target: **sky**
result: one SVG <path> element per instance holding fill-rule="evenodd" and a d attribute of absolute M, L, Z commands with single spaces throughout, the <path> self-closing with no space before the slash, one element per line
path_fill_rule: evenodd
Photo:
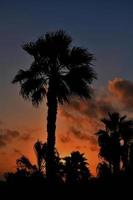
<path fill-rule="evenodd" d="M 85 0 L 79 1 L 71 0 L 36 0 L 11 0 L 0 0 L 0 91 L 0 173 L 15 170 L 15 159 L 24 154 L 30 158 L 32 162 L 35 162 L 35 157 L 33 147 L 34 142 L 38 139 L 46 141 L 46 119 L 47 109 L 44 102 L 39 109 L 33 108 L 30 102 L 25 102 L 19 95 L 19 88 L 11 83 L 14 76 L 20 68 L 27 69 L 30 65 L 31 61 L 31 57 L 24 52 L 20 46 L 26 42 L 34 41 L 40 36 L 47 32 L 62 29 L 72 36 L 74 45 L 85 47 L 89 51 L 95 55 L 94 68 L 98 75 L 98 80 L 94 82 L 93 86 L 96 92 L 95 95 L 91 101 L 84 103 L 77 99 L 73 99 L 72 104 L 59 107 L 57 123 L 57 147 L 62 156 L 69 154 L 72 150 L 79 150 L 87 156 L 92 172 L 95 173 L 95 168 L 98 161 L 98 148 L 95 133 L 101 127 L 100 118 L 106 115 L 108 111 L 119 111 L 123 114 L 127 114 L 129 117 L 133 117 L 132 114 L 133 81 L 132 83 L 133 65 L 133 28 L 132 24 L 133 18 L 133 0 Z"/>

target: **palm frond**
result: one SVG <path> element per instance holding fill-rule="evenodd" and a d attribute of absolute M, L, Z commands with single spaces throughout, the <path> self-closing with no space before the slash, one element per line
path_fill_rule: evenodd
<path fill-rule="evenodd" d="M 101 129 L 97 132 L 96 133 L 97 136 L 106 134 L 108 133 L 104 130 L 101 130 Z"/>
<path fill-rule="evenodd" d="M 58 47 L 60 50 L 65 48 L 69 46 L 71 44 L 72 40 L 72 38 L 67 34 L 66 33 L 66 32 L 62 30 L 59 30 L 55 32 L 46 33 L 45 38 L 45 40 L 49 43 L 50 43 L 54 46 L 58 46 Z"/>
<path fill-rule="evenodd" d="M 71 96 L 70 89 L 66 83 L 63 76 L 60 76 L 60 80 L 59 78 L 57 82 L 58 87 L 57 85 L 58 90 L 57 88 L 57 94 L 58 102 L 62 104 L 65 102 L 69 102 L 70 94 Z"/>
<path fill-rule="evenodd" d="M 37 160 L 38 168 L 40 171 L 41 169 L 43 157 L 42 154 L 42 147 L 43 145 L 39 140 L 34 144 L 34 148 Z"/>
<path fill-rule="evenodd" d="M 45 98 L 46 92 L 45 87 L 44 89 L 43 87 L 39 89 L 33 93 L 31 97 L 32 101 L 32 103 L 34 106 L 38 106 L 43 100 L 44 96 Z"/>
<path fill-rule="evenodd" d="M 71 67 L 79 65 L 84 65 L 82 64 L 87 65 L 89 64 L 90 66 L 91 64 L 94 59 L 94 58 L 93 54 L 89 53 L 87 49 L 84 49 L 80 47 L 73 47 L 70 53 L 69 62 Z"/>
<path fill-rule="evenodd" d="M 17 158 L 16 164 L 17 162 L 17 166 L 18 164 L 19 166 L 27 168 L 28 170 L 33 169 L 33 166 L 29 159 L 25 156 L 21 156 L 18 160 Z"/>
<path fill-rule="evenodd" d="M 45 83 L 43 78 L 34 79 L 31 78 L 27 80 L 21 84 L 21 88 L 20 92 L 22 96 L 26 99 L 32 96 L 33 93 L 36 92 L 41 88 L 43 88 L 43 86 Z"/>
<path fill-rule="evenodd" d="M 58 30 L 60 31 L 46 33 L 45 36 L 40 37 L 33 45 L 33 43 L 29 44 L 28 49 L 29 51 L 29 46 L 31 47 L 30 50 L 30 54 L 32 53 L 33 55 L 33 49 L 35 49 L 37 53 L 36 56 L 37 57 L 40 59 L 43 55 L 43 58 L 52 60 L 53 59 L 59 58 L 59 59 L 63 58 L 66 53 L 68 48 L 71 43 L 72 40 L 70 36 L 65 33 L 66 32 L 62 30 Z M 32 52 L 31 50 L 32 48 Z"/>
<path fill-rule="evenodd" d="M 38 50 L 35 42 L 30 42 L 28 43 L 27 43 L 23 45 L 22 46 L 23 50 L 24 50 L 31 55 L 35 57 L 38 55 Z"/>
<path fill-rule="evenodd" d="M 19 70 L 17 74 L 12 81 L 12 83 L 22 82 L 30 78 L 31 76 L 31 72 L 29 70 L 25 70 L 27 71 L 20 69 L 22 70 Z"/>
<path fill-rule="evenodd" d="M 72 94 L 77 95 L 84 98 L 91 98 L 91 97 L 93 93 L 93 91 L 89 85 L 92 81 L 94 77 L 93 71 L 92 73 L 88 71 L 83 66 L 83 70 L 82 72 L 82 67 L 78 67 L 80 68 L 72 68 L 68 74 L 66 75 L 65 79 L 66 83 L 70 89 L 71 93 Z M 86 70 L 86 73 L 85 72 Z M 88 75 L 87 73 L 88 72 Z"/>

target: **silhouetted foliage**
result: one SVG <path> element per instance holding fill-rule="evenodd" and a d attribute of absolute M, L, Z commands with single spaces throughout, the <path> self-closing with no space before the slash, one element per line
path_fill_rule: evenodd
<path fill-rule="evenodd" d="M 52 198 L 54 193 L 54 198 L 68 198 L 72 197 L 75 198 L 81 196 L 88 199 L 91 194 L 94 197 L 107 197 L 106 195 L 110 194 L 110 197 L 115 194 L 119 194 L 119 197 L 125 193 L 127 198 L 129 191 L 132 191 L 131 186 L 133 183 L 133 145 L 130 140 L 128 159 L 128 170 L 125 170 L 122 165 L 119 172 L 117 175 L 113 173 L 112 150 L 112 138 L 107 129 L 105 131 L 101 130 L 97 133 L 98 137 L 98 141 L 100 148 L 100 155 L 105 160 L 98 164 L 96 171 L 97 171 L 97 177 L 92 176 L 89 169 L 87 161 L 84 154 L 77 151 L 71 153 L 70 155 L 63 158 L 60 158 L 59 154 L 55 148 L 54 153 L 54 170 L 55 176 L 53 182 L 55 183 L 50 185 L 46 178 L 46 173 L 47 147 L 47 143 L 42 143 L 41 141 L 37 141 L 34 146 L 35 153 L 37 158 L 37 164 L 33 165 L 27 157 L 21 156 L 16 162 L 16 172 L 12 173 L 6 173 L 5 176 L 6 182 L 0 182 L 0 190 L 1 194 L 16 194 L 16 191 L 20 193 L 25 197 L 28 193 L 31 196 L 37 195 L 38 198 L 45 194 L 46 199 Z M 123 149 L 120 153 L 121 163 Z M 124 147 L 123 142 L 119 147 Z"/>
<path fill-rule="evenodd" d="M 21 156 L 20 158 L 16 160 L 17 168 L 18 171 L 22 171 L 26 173 L 28 175 L 29 173 L 29 175 L 37 171 L 37 169 L 36 165 L 32 165 L 32 164 L 28 158 L 24 156 Z"/>
<path fill-rule="evenodd" d="M 11 194 L 15 194 L 19 193 L 16 198 L 21 198 L 24 194 L 24 199 L 28 198 L 28 192 L 30 195 L 29 199 L 32 199 L 31 194 L 37 194 L 37 200 L 41 194 L 46 198 L 50 199 L 54 197 L 60 199 L 59 197 L 64 198 L 71 198 L 75 199 L 81 195 L 82 199 L 89 199 L 93 194 L 93 199 L 98 193 L 98 198 L 107 198 L 112 196 L 117 193 L 119 194 L 119 198 L 125 191 L 127 200 L 130 192 L 132 196 L 133 172 L 133 120 L 129 120 L 126 116 L 121 116 L 118 112 L 108 113 L 108 117 L 101 120 L 105 127 L 97 132 L 99 151 L 99 156 L 101 160 L 96 169 L 97 175 L 96 177 L 91 175 L 87 161 L 84 154 L 77 151 L 72 152 L 69 156 L 61 158 L 55 146 L 56 138 L 55 134 L 58 105 L 71 102 L 71 98 L 76 95 L 81 98 L 86 99 L 91 98 L 93 91 L 90 86 L 96 77 L 96 73 L 93 69 L 92 64 L 94 57 L 88 50 L 80 47 L 72 47 L 72 38 L 60 29 L 59 31 L 47 33 L 36 41 L 25 44 L 22 47 L 28 54 L 32 56 L 33 60 L 28 70 L 19 70 L 11 83 L 19 83 L 20 87 L 20 93 L 24 99 L 32 101 L 33 106 L 38 106 L 46 97 L 48 110 L 47 119 L 47 142 L 43 143 L 38 140 L 34 145 L 34 150 L 36 157 L 37 164 L 32 164 L 29 159 L 24 155 L 16 160 L 16 171 L 5 173 L 5 181 L 0 181 L 0 194 L 4 194 L 4 199 L 6 199 L 6 194 L 9 194 L 11 200 Z"/>
<path fill-rule="evenodd" d="M 34 145 L 35 155 L 36 153 L 37 163 L 38 169 L 41 173 L 43 170 L 44 166 L 44 162 L 46 155 L 45 156 L 46 152 L 46 143 L 42 144 L 43 143 L 38 140 Z"/>
<path fill-rule="evenodd" d="M 111 170 L 109 166 L 106 162 L 101 162 L 103 163 L 99 163 L 97 167 L 97 177 L 105 179 L 107 179 L 112 176 L 110 175 L 112 174 Z"/>
<path fill-rule="evenodd" d="M 98 143 L 100 147 L 100 150 L 99 155 L 105 159 L 108 163 L 112 172 L 117 175 L 120 171 L 120 165 L 122 162 L 122 169 L 126 171 L 127 169 L 128 171 L 129 156 L 128 158 L 129 151 L 129 147 L 131 140 L 133 136 L 133 121 L 131 120 L 127 120 L 125 115 L 121 117 L 120 114 L 115 112 L 116 113 L 109 113 L 109 118 L 105 118 L 101 120 L 105 125 L 105 130 L 99 130 L 97 133 L 98 139 Z"/>
<path fill-rule="evenodd" d="M 33 105 L 38 106 L 42 102 L 43 98 L 47 98 L 48 113 L 47 120 L 47 130 L 48 134 L 47 141 L 47 158 L 46 169 L 47 177 L 51 182 L 55 175 L 54 168 L 54 157 L 55 139 L 56 119 L 58 104 L 62 104 L 65 102 L 69 102 L 71 97 L 74 95 L 77 95 L 82 98 L 90 98 L 92 91 L 90 85 L 96 77 L 96 75 L 91 65 L 94 56 L 85 49 L 78 47 L 71 47 L 72 41 L 71 37 L 61 30 L 56 32 L 46 33 L 44 37 L 40 37 L 36 42 L 30 42 L 23 45 L 23 49 L 29 54 L 33 57 L 33 61 L 29 69 L 30 70 L 20 70 L 17 74 L 12 82 L 15 83 L 19 83 L 21 87 L 20 93 L 24 99 L 32 100 Z"/>
<path fill-rule="evenodd" d="M 64 164 L 64 168 L 65 182 L 69 184 L 87 183 L 87 182 L 89 179 L 91 175 L 89 170 L 88 167 L 87 159 L 85 158 L 84 154 L 82 154 L 79 151 L 73 152 L 70 154 L 71 155 L 64 158 L 65 163 Z"/>

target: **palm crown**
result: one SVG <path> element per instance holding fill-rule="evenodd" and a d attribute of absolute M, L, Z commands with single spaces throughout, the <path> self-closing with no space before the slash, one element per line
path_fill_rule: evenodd
<path fill-rule="evenodd" d="M 13 83 L 19 82 L 21 85 L 21 90 L 20 92 L 23 97 L 32 101 L 34 105 L 38 105 L 43 99 L 47 93 L 50 82 L 51 81 L 53 82 L 55 94 L 59 103 L 63 103 L 65 101 L 69 101 L 69 97 L 72 95 L 78 95 L 81 97 L 88 98 L 91 94 L 91 89 L 89 85 L 96 76 L 96 75 L 91 66 L 90 66 L 93 59 L 93 55 L 91 54 L 85 49 L 78 47 L 71 47 L 72 40 L 70 36 L 66 35 L 64 31 L 58 31 L 54 33 L 48 33 L 43 37 L 39 38 L 36 42 L 31 42 L 23 45 L 23 49 L 33 56 L 34 60 L 30 67 L 30 69 L 25 71 L 24 70 L 20 70 L 13 80 Z"/>

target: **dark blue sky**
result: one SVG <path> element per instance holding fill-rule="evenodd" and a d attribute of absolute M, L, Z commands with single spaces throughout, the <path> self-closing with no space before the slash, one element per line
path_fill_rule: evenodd
<path fill-rule="evenodd" d="M 48 31 L 53 31 L 59 29 L 63 29 L 70 33 L 74 40 L 74 44 L 88 48 L 91 52 L 95 54 L 96 59 L 95 66 L 99 79 L 96 84 L 99 85 L 105 84 L 109 80 L 117 76 L 132 80 L 133 66 L 133 0 L 81 0 L 83 1 L 73 0 L 34 0 L 0 0 L 0 73 L 0 94 L 4 94 L 3 88 L 10 93 L 12 86 L 10 82 L 12 78 L 19 68 L 22 68 L 28 66 L 30 62 L 30 58 L 21 48 L 21 44 L 28 41 L 36 39 L 39 36 Z"/>
<path fill-rule="evenodd" d="M 78 45 L 87 47 L 90 51 L 94 53 L 97 59 L 96 66 L 97 71 L 99 74 L 99 81 L 102 82 L 115 76 L 122 76 L 131 79 L 133 61 L 132 57 L 133 53 L 133 1 L 131 0 L 86 0 L 78 1 L 48 0 L 22 0 L 24 1 L 16 0 L 0 0 L 0 36 L 1 34 L 0 43 L 0 72 L 8 76 L 11 70 L 11 76 L 19 66 L 26 65 L 28 58 L 21 49 L 20 45 L 23 43 L 36 38 L 47 31 L 59 29 L 64 29 L 73 36 L 74 42 Z"/>

